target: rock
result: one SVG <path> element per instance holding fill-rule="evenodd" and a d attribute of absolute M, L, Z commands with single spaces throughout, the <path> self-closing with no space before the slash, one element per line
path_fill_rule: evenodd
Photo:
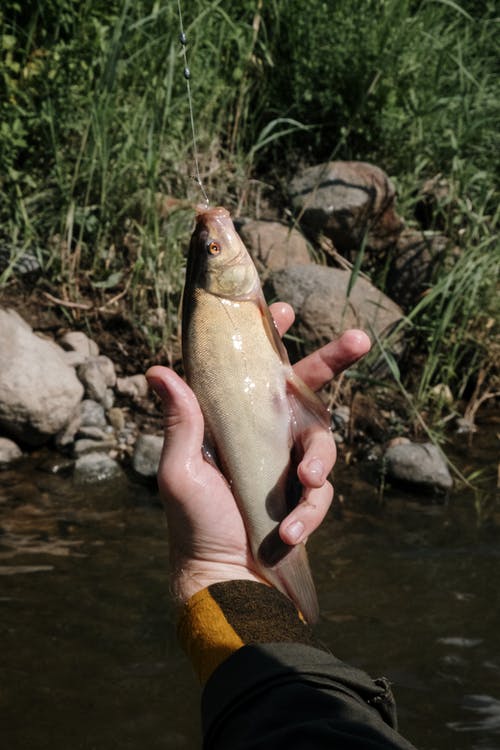
<path fill-rule="evenodd" d="M 55 439 L 55 443 L 60 448 L 64 448 L 72 443 L 77 432 L 80 427 L 81 421 L 80 405 L 78 405 L 74 415 L 62 431 L 58 433 Z"/>
<path fill-rule="evenodd" d="M 100 482 L 115 479 L 124 475 L 121 468 L 117 462 L 104 453 L 95 452 L 89 453 L 78 458 L 75 464 L 74 474 L 74 478 L 77 483 L 89 483 Z"/>
<path fill-rule="evenodd" d="M 102 405 L 106 411 L 108 411 L 113 408 L 115 399 L 115 395 L 112 388 L 107 388 L 103 398 Z"/>
<path fill-rule="evenodd" d="M 439 448 L 431 443 L 418 444 L 409 442 L 407 443 L 391 445 L 385 453 L 384 460 L 386 471 L 388 477 L 427 490 L 435 490 L 443 492 L 449 491 L 454 484 L 446 462 Z"/>
<path fill-rule="evenodd" d="M 137 374 L 135 375 L 122 378 L 117 378 L 116 385 L 116 391 L 121 395 L 130 396 L 135 402 L 144 398 L 148 395 L 149 386 L 146 379 L 143 374 Z"/>
<path fill-rule="evenodd" d="M 84 363 L 87 358 L 81 352 L 71 351 L 63 351 L 63 356 L 66 364 L 75 368 Z"/>
<path fill-rule="evenodd" d="M 79 353 L 85 359 L 98 357 L 99 353 L 99 349 L 97 344 L 84 333 L 80 331 L 69 331 L 59 338 L 58 342 L 65 350 Z"/>
<path fill-rule="evenodd" d="M 255 262 L 259 272 L 276 270 L 295 265 L 309 264 L 311 260 L 306 239 L 298 230 L 278 222 L 270 221 L 245 220 L 237 223 L 238 232 Z"/>
<path fill-rule="evenodd" d="M 6 438 L 0 437 L 0 468 L 9 464 L 17 460 L 22 457 L 22 451 L 16 443 L 11 440 Z"/>
<path fill-rule="evenodd" d="M 80 439 L 74 442 L 73 451 L 75 456 L 81 456 L 85 454 L 99 452 L 104 452 L 113 449 L 116 445 L 116 441 L 114 437 L 108 437 L 104 440 L 84 438 Z"/>
<path fill-rule="evenodd" d="M 156 476 L 163 446 L 163 437 L 152 435 L 141 434 L 136 442 L 132 459 L 132 465 L 135 471 L 142 476 L 147 477 L 152 477 Z"/>
<path fill-rule="evenodd" d="M 438 383 L 430 389 L 429 394 L 433 400 L 441 406 L 445 406 L 449 407 L 453 405 L 454 399 L 452 392 L 450 388 L 447 384 L 442 383 Z"/>
<path fill-rule="evenodd" d="M 352 288 L 348 299 L 347 294 L 351 273 L 345 270 L 311 264 L 307 266 L 298 266 L 273 273 L 268 286 L 271 295 L 292 305 L 296 314 L 295 330 L 298 336 L 304 340 L 307 350 L 318 344 L 325 344 L 348 328 L 363 328 L 374 341 L 374 331 L 380 338 L 388 334 L 402 317 L 402 310 L 393 302 L 364 278 L 358 277 Z M 400 350 L 396 345 L 396 353 Z"/>
<path fill-rule="evenodd" d="M 351 415 L 351 411 L 348 405 L 341 405 L 332 410 L 331 414 L 332 420 L 332 426 L 335 431 L 340 431 L 341 433 L 345 433 L 349 425 Z"/>
<path fill-rule="evenodd" d="M 81 426 L 84 427 L 90 426 L 105 427 L 107 423 L 104 408 L 97 402 L 91 399 L 84 399 L 81 404 Z"/>
<path fill-rule="evenodd" d="M 123 431 L 125 426 L 125 417 L 124 413 L 122 409 L 118 407 L 114 407 L 109 410 L 107 414 L 109 421 L 115 432 L 119 433 Z"/>
<path fill-rule="evenodd" d="M 379 168 L 369 163 L 334 161 L 305 169 L 291 181 L 290 188 L 292 204 L 302 223 L 316 234 L 322 233 L 331 239 L 338 250 L 346 255 L 361 246 L 366 234 L 366 245 L 377 250 L 395 242 L 405 224 L 395 211 L 395 190 L 387 175 Z"/>
<path fill-rule="evenodd" d="M 85 391 L 88 398 L 92 399 L 102 404 L 107 408 L 111 408 L 112 404 L 108 390 L 116 385 L 116 374 L 113 362 L 107 357 L 101 354 L 101 356 L 89 358 L 83 364 L 78 367 L 77 373 L 82 383 L 85 387 Z"/>
<path fill-rule="evenodd" d="M 0 247 L 0 273 L 3 273 L 6 269 L 10 269 L 8 275 L 13 274 L 31 278 L 33 281 L 43 272 L 39 260 L 33 253 L 25 251 L 22 247 L 2 244 Z"/>
<path fill-rule="evenodd" d="M 418 302 L 422 295 L 429 287 L 438 263 L 443 257 L 450 242 L 448 238 L 443 235 L 427 232 L 422 232 L 411 229 L 406 229 L 399 236 L 391 254 L 385 286 L 386 290 L 390 297 L 405 309 L 409 310 Z"/>
<path fill-rule="evenodd" d="M 90 425 L 86 426 L 82 426 L 78 431 L 78 438 L 88 438 L 92 440 L 103 441 L 109 439 L 109 434 L 105 430 L 97 426 Z"/>
<path fill-rule="evenodd" d="M 65 363 L 62 349 L 53 342 L 45 340 L 35 335 L 32 330 L 16 312 L 0 309 L 0 425 L 6 432 L 22 442 L 35 446 L 42 444 L 62 430 L 74 416 L 77 407 L 83 395 L 83 388 L 75 374 L 74 369 Z"/>

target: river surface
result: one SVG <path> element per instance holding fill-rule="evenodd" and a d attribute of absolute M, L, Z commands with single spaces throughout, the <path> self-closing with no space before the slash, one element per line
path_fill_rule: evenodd
<path fill-rule="evenodd" d="M 99 487 L 77 487 L 69 477 L 51 473 L 56 457 L 43 452 L 13 469 L 0 472 L 0 720 L 2 746 L 11 750 L 151 750 L 173 748 L 193 750 L 201 745 L 198 712 L 200 692 L 188 662 L 176 643 L 174 614 L 168 594 L 166 533 L 163 513 L 154 489 L 128 479 Z M 456 492 L 446 503 L 389 488 L 381 499 L 355 467 L 336 470 L 336 505 L 309 545 L 322 611 L 317 635 L 338 657 L 391 680 L 397 698 L 401 731 L 421 750 L 500 750 L 500 514 L 493 470 L 498 460 L 498 439 L 494 428 L 453 452 L 462 469 L 485 468 L 484 493 Z"/>

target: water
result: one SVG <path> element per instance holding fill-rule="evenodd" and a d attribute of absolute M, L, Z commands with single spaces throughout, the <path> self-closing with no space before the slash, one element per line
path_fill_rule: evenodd
<path fill-rule="evenodd" d="M 11 750 L 84 750 L 198 748 L 200 743 L 198 711 L 200 693 L 189 664 L 176 643 L 174 612 L 168 596 L 167 555 L 164 517 L 154 489 L 128 480 L 98 489 L 76 487 L 69 478 L 46 472 L 48 455 L 41 454 L 15 470 L 0 472 L 0 661 L 0 722 L 3 745 Z M 337 505 L 309 545 L 322 611 L 317 635 L 338 657 L 391 680 L 398 700 L 401 731 L 422 750 L 500 750 L 500 640 L 498 593 L 500 566 L 500 515 L 491 484 L 480 503 L 467 493 L 456 494 L 448 505 L 392 491 L 381 502 L 355 469 L 337 471 Z M 494 460 L 494 439 L 457 451 L 459 460 L 490 466 Z"/>

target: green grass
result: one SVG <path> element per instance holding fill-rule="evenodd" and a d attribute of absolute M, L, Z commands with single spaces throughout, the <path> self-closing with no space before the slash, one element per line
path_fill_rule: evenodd
<path fill-rule="evenodd" d="M 271 201 L 286 202 L 288 180 L 298 167 L 332 158 L 368 160 L 384 168 L 397 183 L 401 213 L 411 223 L 422 183 L 440 173 L 450 186 L 433 213 L 431 227 L 446 233 L 461 252 L 446 259 L 427 295 L 408 316 L 408 333 L 419 371 L 409 366 L 404 376 L 421 409 L 427 407 L 433 385 L 448 383 L 456 399 L 467 398 L 486 367 L 486 389 L 495 379 L 492 364 L 498 314 L 497 283 L 500 250 L 498 240 L 500 105 L 498 58 L 499 16 L 494 1 L 422 0 L 339 0 L 335 2 L 291 0 L 190 0 L 183 8 L 202 179 L 211 200 L 243 212 L 253 212 L 251 185 L 259 184 Z M 177 211 L 158 212 L 158 195 L 197 202 L 201 195 L 192 178 L 194 167 L 176 2 L 133 1 L 5 0 L 0 11 L 0 242 L 18 253 L 24 248 L 36 252 L 45 270 L 46 282 L 73 301 L 94 294 L 114 295 L 127 288 L 131 314 L 142 326 L 149 306 L 166 309 L 165 339 L 175 335 L 190 215 L 182 203 Z M 151 333 L 152 349 L 162 343 Z"/>

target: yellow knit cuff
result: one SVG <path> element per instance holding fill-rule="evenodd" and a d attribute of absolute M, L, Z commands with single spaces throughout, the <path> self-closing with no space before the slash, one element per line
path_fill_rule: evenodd
<path fill-rule="evenodd" d="M 226 619 L 222 610 L 212 596 L 208 587 L 197 593 L 187 601 L 178 624 L 178 636 L 182 646 L 190 659 L 197 674 L 202 684 L 206 682 L 214 670 L 235 651 L 245 644 Z"/>
<path fill-rule="evenodd" d="M 236 580 L 214 584 L 198 592 L 187 601 L 181 614 L 178 625 L 179 639 L 202 683 L 206 682 L 217 667 L 233 653 L 244 645 L 285 641 L 317 645 L 310 627 L 306 624 L 293 603 L 285 596 L 272 587 L 265 584 L 247 580 Z"/>

